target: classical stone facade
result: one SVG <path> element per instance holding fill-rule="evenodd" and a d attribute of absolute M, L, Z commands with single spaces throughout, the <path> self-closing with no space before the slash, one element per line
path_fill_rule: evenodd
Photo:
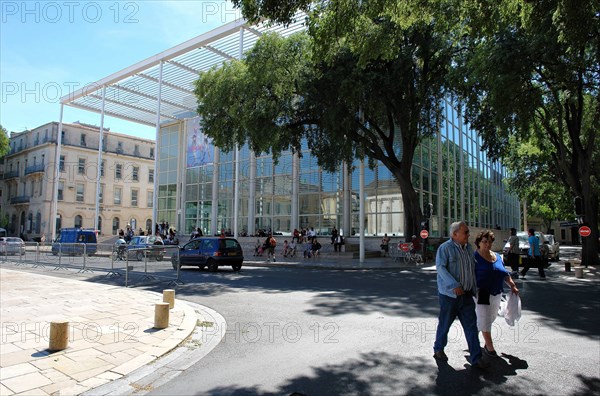
<path fill-rule="evenodd" d="M 101 199 L 98 223 L 99 235 L 113 235 L 130 223 L 135 230 L 151 228 L 154 182 L 155 141 L 104 130 L 100 183 L 100 193 L 97 194 L 98 153 L 100 137 L 99 127 L 77 123 L 63 123 L 60 159 L 56 157 L 58 122 L 51 122 L 34 129 L 10 134 L 10 151 L 4 158 L 0 168 L 2 172 L 0 183 L 0 215 L 8 220 L 8 235 L 24 235 L 32 239 L 38 238 L 44 233 L 48 239 L 52 232 L 52 205 L 55 181 L 58 183 L 56 227 L 94 228 L 97 197 Z M 59 181 L 55 180 L 56 165 L 60 168 Z"/>

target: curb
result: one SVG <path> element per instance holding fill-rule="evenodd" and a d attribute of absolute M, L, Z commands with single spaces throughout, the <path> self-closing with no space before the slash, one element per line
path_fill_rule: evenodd
<path fill-rule="evenodd" d="M 195 321 L 189 335 L 165 354 L 156 358 L 153 362 L 145 365 L 122 377 L 111 382 L 88 391 L 82 394 L 86 396 L 109 395 L 144 395 L 172 380 L 207 355 L 220 343 L 226 332 L 227 326 L 224 318 L 217 312 L 205 306 L 185 301 L 186 309 L 186 322 L 189 309 L 190 319 Z M 180 305 L 181 300 L 177 300 Z"/>

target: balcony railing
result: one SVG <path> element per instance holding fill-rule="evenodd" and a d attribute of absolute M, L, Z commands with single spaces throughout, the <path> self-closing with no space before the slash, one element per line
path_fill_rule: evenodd
<path fill-rule="evenodd" d="M 26 168 L 25 169 L 25 175 L 42 172 L 44 172 L 45 166 L 45 164 L 37 164 L 35 165 L 30 166 Z"/>
<path fill-rule="evenodd" d="M 28 204 L 30 201 L 30 197 L 28 196 L 15 196 L 10 199 L 10 203 L 14 205 L 17 204 Z"/>
<path fill-rule="evenodd" d="M 19 171 L 17 170 L 18 171 L 13 171 L 5 172 L 3 178 L 5 180 L 13 178 L 18 178 L 19 176 Z"/>

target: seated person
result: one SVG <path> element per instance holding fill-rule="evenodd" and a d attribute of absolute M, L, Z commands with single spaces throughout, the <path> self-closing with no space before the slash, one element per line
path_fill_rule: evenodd
<path fill-rule="evenodd" d="M 312 253 L 314 258 L 315 258 L 319 255 L 321 247 L 322 247 L 320 243 L 317 240 L 315 236 L 314 241 L 312 244 Z"/>
<path fill-rule="evenodd" d="M 306 258 L 311 258 L 313 254 L 313 244 L 309 239 L 308 241 L 305 245 L 305 249 L 303 253 L 303 257 Z"/>
<path fill-rule="evenodd" d="M 293 239 L 292 240 L 288 246 L 288 254 L 290 257 L 294 257 L 296 255 L 296 251 L 297 247 L 296 244 Z"/>
<path fill-rule="evenodd" d="M 287 257 L 289 246 L 288 241 L 286 240 L 284 240 L 283 248 L 283 252 L 282 252 L 284 257 Z"/>

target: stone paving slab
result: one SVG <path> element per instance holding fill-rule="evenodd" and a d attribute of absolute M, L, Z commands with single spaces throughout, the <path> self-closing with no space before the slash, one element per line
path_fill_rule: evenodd
<path fill-rule="evenodd" d="M 150 363 L 174 349 L 193 333 L 198 320 L 198 312 L 182 300 L 176 300 L 174 308 L 170 310 L 169 327 L 165 329 L 154 329 L 154 304 L 162 301 L 162 295 L 154 292 L 56 277 L 28 272 L 0 268 L 0 396 L 25 395 L 80 394 L 123 377 L 137 369 Z M 48 351 L 50 322 L 54 320 L 69 320 L 69 343 L 67 349 L 56 352 Z"/>

